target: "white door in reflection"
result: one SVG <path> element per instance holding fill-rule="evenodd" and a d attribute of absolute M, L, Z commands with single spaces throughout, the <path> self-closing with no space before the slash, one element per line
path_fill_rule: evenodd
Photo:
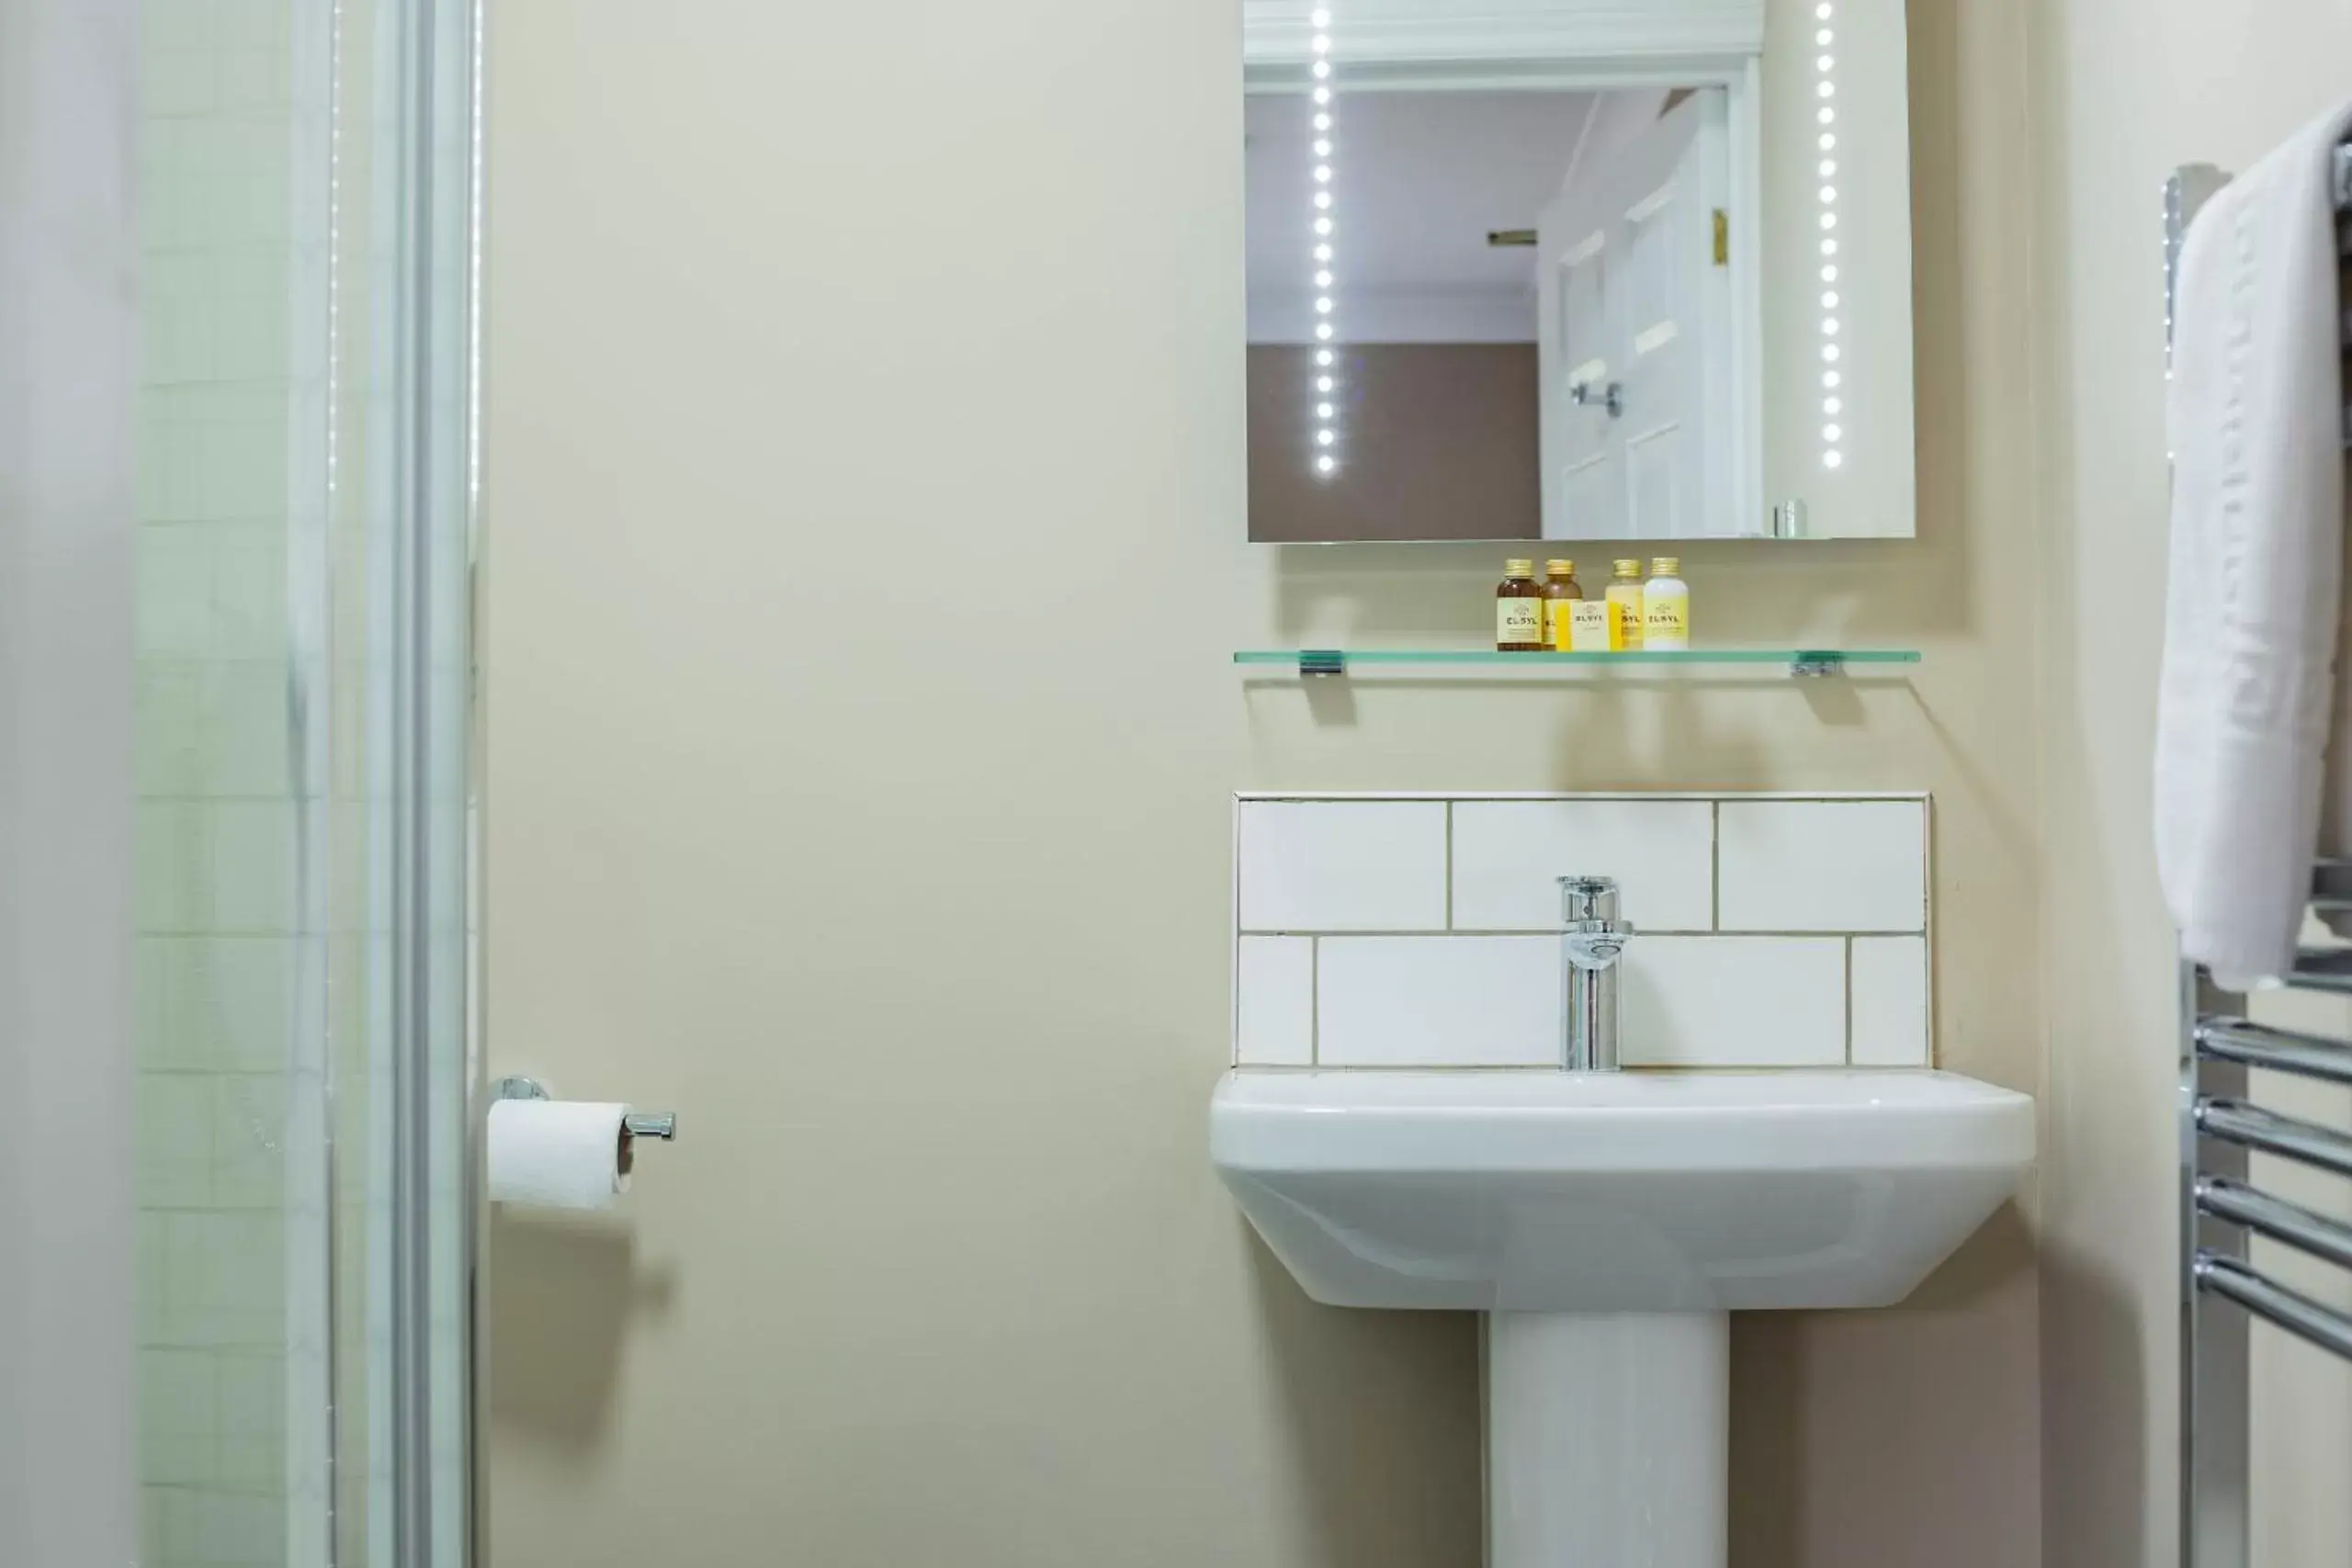
<path fill-rule="evenodd" d="M 1544 536 L 1556 538 L 1683 538 L 1736 532 L 1732 450 L 1731 357 L 1734 302 L 1724 215 L 1730 207 L 1729 109 L 1725 93 L 1713 89 L 1611 95 L 1589 126 L 1569 172 L 1539 220 L 1539 360 Z"/>

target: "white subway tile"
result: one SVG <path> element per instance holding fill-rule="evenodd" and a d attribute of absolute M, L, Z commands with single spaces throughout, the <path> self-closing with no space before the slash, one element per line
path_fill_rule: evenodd
<path fill-rule="evenodd" d="M 143 113 L 151 122 L 158 118 L 198 116 L 214 108 L 217 101 L 217 57 L 208 52 L 189 51 L 148 51 L 143 61 Z"/>
<path fill-rule="evenodd" d="M 1623 1058 L 1627 1066 L 1747 1067 L 1836 1065 L 1846 1060 L 1846 983 L 1843 940 L 1794 937 L 1637 937 L 1625 949 L 1621 1005 Z"/>
<path fill-rule="evenodd" d="M 224 1435 L 239 1437 L 276 1437 L 283 1432 L 286 1416 L 285 1385 L 286 1369 L 284 1355 L 266 1350 L 259 1354 L 222 1357 L 220 1366 L 220 1427 Z"/>
<path fill-rule="evenodd" d="M 214 635 L 212 542 L 201 529 L 147 525 L 137 532 L 137 650 L 141 660 L 200 659 L 212 652 Z M 276 585 L 282 601 L 286 592 L 283 573 Z"/>
<path fill-rule="evenodd" d="M 1318 1064 L 1328 1066 L 1509 1066 L 1557 1065 L 1561 1059 L 1561 957 L 1556 937 L 1334 937 L 1320 942 L 1317 964 Z"/>
<path fill-rule="evenodd" d="M 167 1348 L 151 1348 L 141 1350 L 138 1362 L 141 1479 L 150 1484 L 189 1486 L 211 1484 L 218 1480 L 219 1404 L 216 1358 L 208 1352 Z"/>
<path fill-rule="evenodd" d="M 211 1079 L 201 1075 L 141 1072 L 137 1081 L 138 1150 L 137 1169 L 140 1203 L 149 1209 L 203 1207 L 214 1200 L 215 1155 L 211 1105 Z"/>
<path fill-rule="evenodd" d="M 286 526 L 280 522 L 257 525 L 218 525 L 208 529 L 213 552 L 211 633 L 220 656 L 227 659 L 278 660 L 286 657 L 289 615 L 287 586 Z"/>
<path fill-rule="evenodd" d="M 289 1134 L 288 1092 L 285 1075 L 269 1073 L 224 1073 L 198 1078 L 209 1091 L 206 1109 L 211 1141 L 213 1208 L 283 1210 L 287 1198 L 287 1160 L 282 1150 Z"/>
<path fill-rule="evenodd" d="M 1238 865 L 1239 925 L 1252 931 L 1438 931 L 1445 922 L 1445 807 L 1442 802 L 1243 802 L 1238 816 Z"/>
<path fill-rule="evenodd" d="M 136 944 L 134 981 L 136 1022 L 136 1060 L 141 1071 L 194 1065 L 185 1053 L 189 1032 L 185 1027 L 182 982 L 188 943 L 175 938 L 141 934 Z"/>
<path fill-rule="evenodd" d="M 226 0 L 217 6 L 217 43 L 224 53 L 236 50 L 280 51 L 285 48 L 286 11 L 272 0 Z"/>
<path fill-rule="evenodd" d="M 134 820 L 137 863 L 136 906 L 139 931 L 141 934 L 185 933 L 202 930 L 209 923 L 211 865 L 209 819 L 202 807 L 181 802 L 149 800 L 139 804 Z"/>
<path fill-rule="evenodd" d="M 1928 953 L 1925 936 L 1857 937 L 1851 946 L 1851 1060 L 1859 1066 L 1924 1066 L 1930 1065 L 1928 1002 Z"/>
<path fill-rule="evenodd" d="M 205 808 L 209 838 L 209 893 L 211 904 L 209 930 L 223 934 L 277 934 L 293 930 L 296 913 L 295 864 L 296 808 L 290 802 L 241 800 L 213 803 Z"/>
<path fill-rule="evenodd" d="M 1720 808 L 1720 924 L 1724 931 L 1921 931 L 1926 928 L 1925 804 L 1916 801 L 1781 802 L 1724 802 Z"/>
<path fill-rule="evenodd" d="M 195 1493 L 198 1508 L 196 1529 L 197 1562 L 209 1565 L 257 1563 L 283 1561 L 283 1499 L 220 1490 Z"/>
<path fill-rule="evenodd" d="M 255 113 L 277 110 L 282 113 L 289 96 L 290 73 L 281 46 L 279 50 L 261 49 L 231 51 L 220 56 L 220 102 L 230 112 Z"/>
<path fill-rule="evenodd" d="M 1453 927 L 1461 931 L 1549 931 L 1562 923 L 1557 878 L 1574 874 L 1613 877 L 1622 884 L 1624 915 L 1643 931 L 1707 931 L 1713 926 L 1713 806 L 1706 800 L 1461 801 L 1454 806 L 1453 830 Z"/>
<path fill-rule="evenodd" d="M 1314 939 L 1304 937 L 1244 936 L 1238 940 L 1236 983 L 1236 1062 L 1244 1066 L 1306 1066 L 1313 1061 L 1314 989 Z"/>
<path fill-rule="evenodd" d="M 170 1224 L 175 1215 L 143 1210 L 136 1218 L 138 1262 L 136 1304 L 140 1343 L 153 1346 L 172 1341 L 168 1303 L 175 1291 L 171 1267 Z"/>
<path fill-rule="evenodd" d="M 200 792 L 213 797 L 281 796 L 288 788 L 290 743 L 284 671 L 266 666 L 239 664 L 209 668 L 204 671 L 202 720 L 197 741 Z"/>
<path fill-rule="evenodd" d="M 141 659 L 138 684 L 136 722 L 138 789 L 142 798 L 184 796 L 199 792 L 202 779 L 201 757 L 206 720 L 201 693 L 206 680 L 202 666 L 193 663 L 175 665 Z"/>
<path fill-rule="evenodd" d="M 220 1071 L 268 1073 L 284 1070 L 290 1058 L 290 1027 L 286 998 L 298 948 L 294 939 L 279 937 L 195 938 L 183 942 L 182 965 L 176 983 L 176 998 L 183 1014 L 175 1055 L 184 1062 Z"/>
<path fill-rule="evenodd" d="M 175 1344 L 257 1347 L 281 1342 L 285 1330 L 284 1216 L 263 1212 L 177 1213 L 166 1216 L 170 1252 L 168 1312 L 171 1341 Z"/>

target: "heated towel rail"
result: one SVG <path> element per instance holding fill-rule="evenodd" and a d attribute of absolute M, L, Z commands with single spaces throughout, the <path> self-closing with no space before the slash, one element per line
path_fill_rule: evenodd
<path fill-rule="evenodd" d="M 2279 1030 L 2248 1021 L 2195 964 L 2183 964 L 2180 1006 L 2180 1540 L 2183 1568 L 2248 1568 L 2248 1324 L 2257 1317 L 2352 1361 L 2352 1317 L 2271 1279 L 2250 1261 L 2251 1238 L 2263 1236 L 2333 1266 L 2352 1270 L 2352 1227 L 2263 1190 L 2248 1180 L 2249 1157 L 2256 1151 L 2352 1179 L 2352 1134 L 2278 1114 L 2248 1101 L 2247 1071 L 2255 1068 L 2352 1087 L 2352 1042 Z M 2178 169 L 2165 188 L 2165 220 L 2168 345 L 2180 246 L 2190 219 L 2228 177 L 2208 164 Z M 2352 950 L 2313 949 L 2301 952 L 2286 983 L 2291 987 L 2352 996 Z M 2311 907 L 2320 914 L 2352 914 L 2352 861 L 2320 861 L 2314 866 Z M 2337 148 L 2333 170 L 2339 256 L 2352 262 L 2352 146 Z M 2352 311 L 2342 317 L 2345 346 L 2352 352 Z M 2352 407 L 2345 409 L 2346 445 L 2352 446 Z"/>
<path fill-rule="evenodd" d="M 2180 1557 L 2185 1568 L 2248 1568 L 2248 1323 L 2262 1319 L 2352 1361 L 2352 1318 L 2268 1276 L 2249 1259 L 2251 1239 L 2261 1235 L 2335 1267 L 2352 1270 L 2352 1226 L 2264 1190 L 2248 1180 L 2250 1156 L 2259 1151 L 2339 1176 L 2352 1177 L 2352 1134 L 2260 1108 L 2247 1099 L 2249 1068 L 2352 1087 L 2352 1042 L 2287 1031 L 2247 1021 L 2195 965 L 2183 964 L 2181 1010 Z M 2352 995 L 2352 952 L 2316 949 L 2302 955 L 2287 983 L 2295 987 Z M 2324 863 L 2315 873 L 2319 900 L 2352 908 L 2352 863 Z"/>

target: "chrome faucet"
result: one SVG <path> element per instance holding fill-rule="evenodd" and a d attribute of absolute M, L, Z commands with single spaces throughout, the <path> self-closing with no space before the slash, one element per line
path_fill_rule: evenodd
<path fill-rule="evenodd" d="M 1634 927 L 1620 919 L 1619 885 L 1611 878 L 1566 875 L 1559 879 L 1564 902 L 1566 973 L 1564 1019 L 1564 1066 L 1570 1072 L 1614 1072 L 1620 1068 L 1618 962 Z"/>

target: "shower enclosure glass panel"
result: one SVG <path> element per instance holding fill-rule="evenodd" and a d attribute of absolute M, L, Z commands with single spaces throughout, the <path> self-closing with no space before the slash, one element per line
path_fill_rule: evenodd
<path fill-rule="evenodd" d="M 146 1568 L 459 1568 L 469 1545 L 470 1055 L 464 1001 L 474 39 L 472 6 L 442 0 L 153 0 L 141 33 L 142 365 L 139 395 L 138 963 L 140 1485 Z"/>

